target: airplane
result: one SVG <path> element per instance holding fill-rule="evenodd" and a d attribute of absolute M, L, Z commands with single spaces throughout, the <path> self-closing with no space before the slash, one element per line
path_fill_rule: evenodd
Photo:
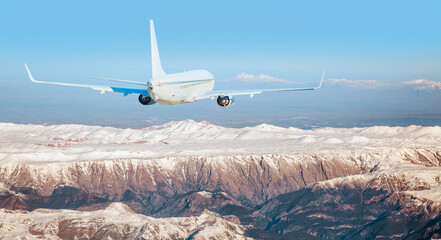
<path fill-rule="evenodd" d="M 213 76 L 208 70 L 193 70 L 170 74 L 166 74 L 162 67 L 160 59 L 153 20 L 150 20 L 151 53 L 152 69 L 152 78 L 147 82 L 139 82 L 109 78 L 91 77 L 92 78 L 143 86 L 142 88 L 129 88 L 94 85 L 89 85 L 69 83 L 55 82 L 38 81 L 34 79 L 26 63 L 25 66 L 30 80 L 36 83 L 50 84 L 90 88 L 99 91 L 103 94 L 107 92 L 112 92 L 123 93 L 125 97 L 129 94 L 139 94 L 138 101 L 144 105 L 151 105 L 157 103 L 167 105 L 171 105 L 195 102 L 202 99 L 217 99 L 217 104 L 222 107 L 228 107 L 233 105 L 235 101 L 235 96 L 244 95 L 248 95 L 252 98 L 254 95 L 266 92 L 298 91 L 315 90 L 322 86 L 325 70 L 323 72 L 320 83 L 317 87 L 301 88 L 254 89 L 248 90 L 221 90 L 213 91 L 215 81 Z"/>

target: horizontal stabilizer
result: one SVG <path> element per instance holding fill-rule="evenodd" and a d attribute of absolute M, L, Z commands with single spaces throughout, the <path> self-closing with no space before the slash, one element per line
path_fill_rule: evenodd
<path fill-rule="evenodd" d="M 213 81 L 213 79 L 204 79 L 202 80 L 195 80 L 181 81 L 165 82 L 160 82 L 161 85 L 174 84 L 178 84 L 195 83 L 201 83 L 211 81 Z"/>
<path fill-rule="evenodd" d="M 149 86 L 149 84 L 147 83 L 136 82 L 134 81 L 124 80 L 109 78 L 95 77 L 89 76 L 86 78 L 90 78 L 104 80 L 118 82 L 126 83 L 131 84 L 141 85 L 145 86 Z"/>

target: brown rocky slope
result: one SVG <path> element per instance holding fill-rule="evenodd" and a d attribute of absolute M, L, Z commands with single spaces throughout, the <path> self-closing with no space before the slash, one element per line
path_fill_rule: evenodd
<path fill-rule="evenodd" d="M 207 210 L 225 215 L 234 215 L 239 218 L 247 236 L 255 238 L 276 238 L 375 239 L 415 239 L 440 237 L 441 185 L 441 128 L 428 128 L 413 126 L 405 128 L 376 127 L 361 129 L 325 129 L 313 130 L 285 129 L 267 125 L 241 129 L 229 129 L 189 121 L 137 130 L 68 125 L 70 133 L 58 134 L 60 126 L 28 126 L 7 124 L 0 131 L 0 207 L 13 210 L 33 210 L 39 208 L 90 210 L 104 209 L 113 202 L 122 202 L 138 213 L 159 218 L 199 216 Z M 147 134 L 151 141 L 139 143 Z M 19 131 L 23 137 L 13 138 Z"/>

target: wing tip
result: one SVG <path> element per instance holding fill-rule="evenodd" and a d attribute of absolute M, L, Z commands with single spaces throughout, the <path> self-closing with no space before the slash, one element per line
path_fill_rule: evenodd
<path fill-rule="evenodd" d="M 323 81 L 325 73 L 325 69 L 324 68 L 322 75 L 320 83 L 317 87 L 314 88 L 314 90 L 321 88 Z"/>
<path fill-rule="evenodd" d="M 29 77 L 32 82 L 39 82 L 35 80 L 32 75 L 26 63 L 24 63 L 26 69 Z"/>

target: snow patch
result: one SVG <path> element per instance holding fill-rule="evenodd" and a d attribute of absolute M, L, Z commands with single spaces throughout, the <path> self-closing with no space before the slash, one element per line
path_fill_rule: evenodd
<path fill-rule="evenodd" d="M 211 198 L 212 197 L 212 193 L 205 191 L 201 191 L 197 192 L 197 194 L 205 198 Z"/>

